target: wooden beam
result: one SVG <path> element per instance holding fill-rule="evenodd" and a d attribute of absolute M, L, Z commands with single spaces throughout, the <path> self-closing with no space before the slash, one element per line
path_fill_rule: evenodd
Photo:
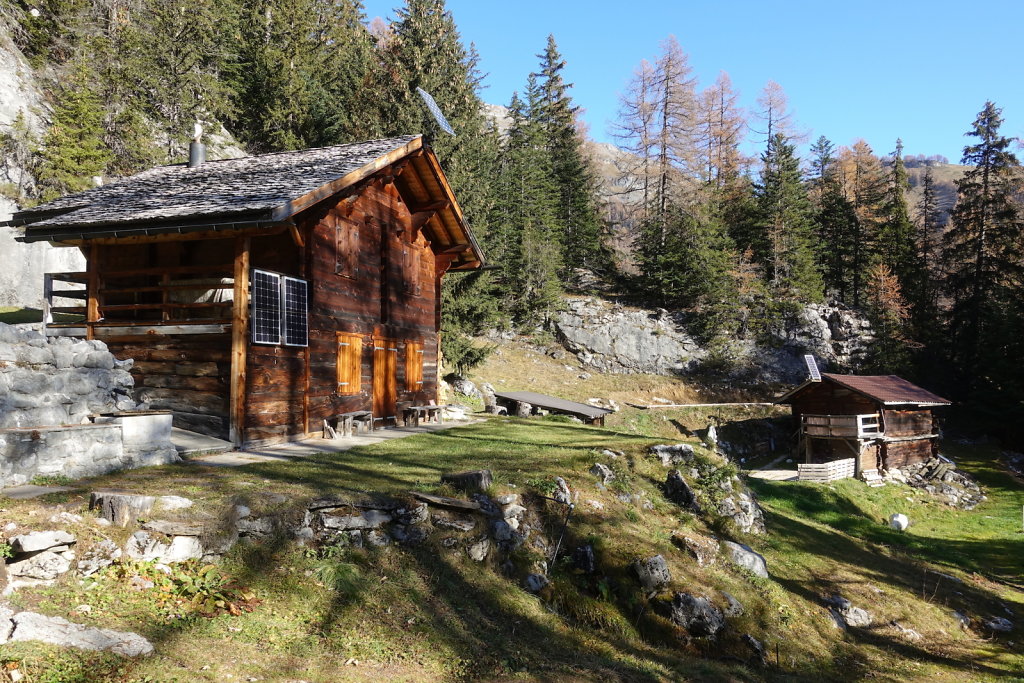
<path fill-rule="evenodd" d="M 427 204 L 419 205 L 407 205 L 410 212 L 414 214 L 424 212 L 436 213 L 437 212 L 451 207 L 451 202 L 447 199 L 441 199 Z"/>
<path fill-rule="evenodd" d="M 437 210 L 429 210 L 425 211 L 420 211 L 411 214 L 411 229 L 413 236 L 417 233 L 437 214 Z"/>
<path fill-rule="evenodd" d="M 435 250 L 435 254 L 440 255 L 460 254 L 466 250 L 471 248 L 471 244 L 457 244 Z"/>
<path fill-rule="evenodd" d="M 250 237 L 238 237 L 235 242 L 234 271 L 234 290 L 231 350 L 229 424 L 229 441 L 238 446 L 242 445 L 244 437 L 246 413 L 245 405 L 246 397 L 246 371 L 249 321 L 249 293 Z"/>
<path fill-rule="evenodd" d="M 90 247 L 89 256 L 87 260 L 87 279 L 86 332 L 86 338 L 90 340 L 94 338 L 93 324 L 99 320 L 99 292 L 100 288 L 99 265 L 99 245 L 92 243 Z"/>
<path fill-rule="evenodd" d="M 295 244 L 299 249 L 303 249 L 305 246 L 305 240 L 297 225 L 292 224 L 289 229 L 291 236 Z"/>
<path fill-rule="evenodd" d="M 85 246 L 93 244 L 116 244 L 120 245 L 165 242 L 192 241 L 219 239 L 234 239 L 240 236 L 252 235 L 269 236 L 279 234 L 288 228 L 287 224 L 283 223 L 277 226 L 222 230 L 218 231 L 172 232 L 154 235 L 132 235 L 120 237 L 109 237 L 91 238 L 87 240 L 73 239 L 55 241 L 54 243 L 63 246 Z"/>

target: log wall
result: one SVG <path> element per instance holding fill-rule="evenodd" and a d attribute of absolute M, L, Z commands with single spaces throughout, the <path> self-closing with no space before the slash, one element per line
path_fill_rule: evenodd
<path fill-rule="evenodd" d="M 935 452 L 934 439 L 920 439 L 916 440 L 897 442 L 890 442 L 883 445 L 883 456 L 884 464 L 887 469 L 904 467 L 908 465 L 923 462 L 931 458 Z"/>
<path fill-rule="evenodd" d="M 131 371 L 135 384 L 136 400 L 149 402 L 151 409 L 172 410 L 174 415 L 174 426 L 221 438 L 228 437 L 228 383 L 230 375 L 230 336 L 226 334 L 203 334 L 107 340 L 108 348 L 120 359 L 135 359 Z"/>
<path fill-rule="evenodd" d="M 398 342 L 397 374 L 398 402 L 423 404 L 436 395 L 437 377 L 436 278 L 435 257 L 424 239 L 412 227 L 412 216 L 393 185 L 371 180 L 347 198 L 324 202 L 298 221 L 305 244 L 302 248 L 286 242 L 267 247 L 261 238 L 252 238 L 252 268 L 266 268 L 309 280 L 309 348 L 251 344 L 248 349 L 245 442 L 280 439 L 319 431 L 324 418 L 341 413 L 373 408 L 373 338 L 391 338 Z M 363 336 L 360 391 L 351 395 L 337 394 L 337 332 L 355 333 Z M 423 343 L 423 383 L 420 391 L 407 391 L 405 341 Z M 285 252 L 300 255 L 292 264 L 274 264 Z M 338 245 L 355 251 L 339 260 Z"/>

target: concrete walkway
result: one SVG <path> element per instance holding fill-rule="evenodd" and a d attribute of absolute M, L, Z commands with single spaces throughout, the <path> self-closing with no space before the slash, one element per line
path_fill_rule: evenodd
<path fill-rule="evenodd" d="M 181 458 L 189 458 L 205 454 L 216 453 L 233 450 L 233 446 L 231 442 L 206 435 L 174 427 L 171 434 L 171 440 Z"/>
<path fill-rule="evenodd" d="M 379 429 L 369 433 L 334 439 L 313 438 L 299 441 L 276 444 L 260 448 L 203 455 L 191 458 L 188 462 L 202 465 L 213 466 L 235 467 L 264 462 L 286 462 L 319 453 L 339 453 L 356 447 L 377 444 L 387 441 L 476 423 L 481 420 L 465 420 L 461 421 L 450 421 L 440 424 L 422 424 L 417 427 L 400 427 Z"/>

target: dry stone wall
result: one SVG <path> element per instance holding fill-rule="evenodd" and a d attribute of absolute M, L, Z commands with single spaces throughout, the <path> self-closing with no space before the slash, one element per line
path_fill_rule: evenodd
<path fill-rule="evenodd" d="M 93 414 L 132 410 L 138 407 L 131 395 L 133 380 L 129 372 L 133 361 L 118 361 L 101 340 L 84 341 L 63 337 L 49 339 L 40 333 L 30 329 L 0 323 L 0 428 L 15 428 L 82 424 Z"/>
<path fill-rule="evenodd" d="M 126 468 L 179 461 L 177 453 L 170 441 L 171 414 L 99 418 L 97 425 L 90 422 L 91 415 L 132 411 L 138 407 L 131 394 L 133 380 L 129 372 L 132 361 L 118 361 L 101 341 L 87 341 L 61 337 L 50 339 L 33 330 L 0 323 L 0 487 L 21 485 L 40 475 L 58 475 L 77 479 Z"/>

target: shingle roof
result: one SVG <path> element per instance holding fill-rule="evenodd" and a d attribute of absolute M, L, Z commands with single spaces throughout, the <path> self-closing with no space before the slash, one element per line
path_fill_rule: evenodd
<path fill-rule="evenodd" d="M 400 137 L 312 149 L 206 162 L 195 168 L 182 164 L 158 167 L 87 191 L 63 197 L 15 214 L 12 224 L 29 224 L 25 235 L 31 240 L 33 232 L 51 232 L 47 228 L 84 228 L 149 222 L 182 221 L 271 211 L 287 206 L 289 202 L 341 178 L 408 144 L 419 136 Z"/>
<path fill-rule="evenodd" d="M 876 375 L 872 376 L 846 375 L 823 373 L 823 377 L 884 404 L 951 404 L 947 400 L 895 375 Z"/>

